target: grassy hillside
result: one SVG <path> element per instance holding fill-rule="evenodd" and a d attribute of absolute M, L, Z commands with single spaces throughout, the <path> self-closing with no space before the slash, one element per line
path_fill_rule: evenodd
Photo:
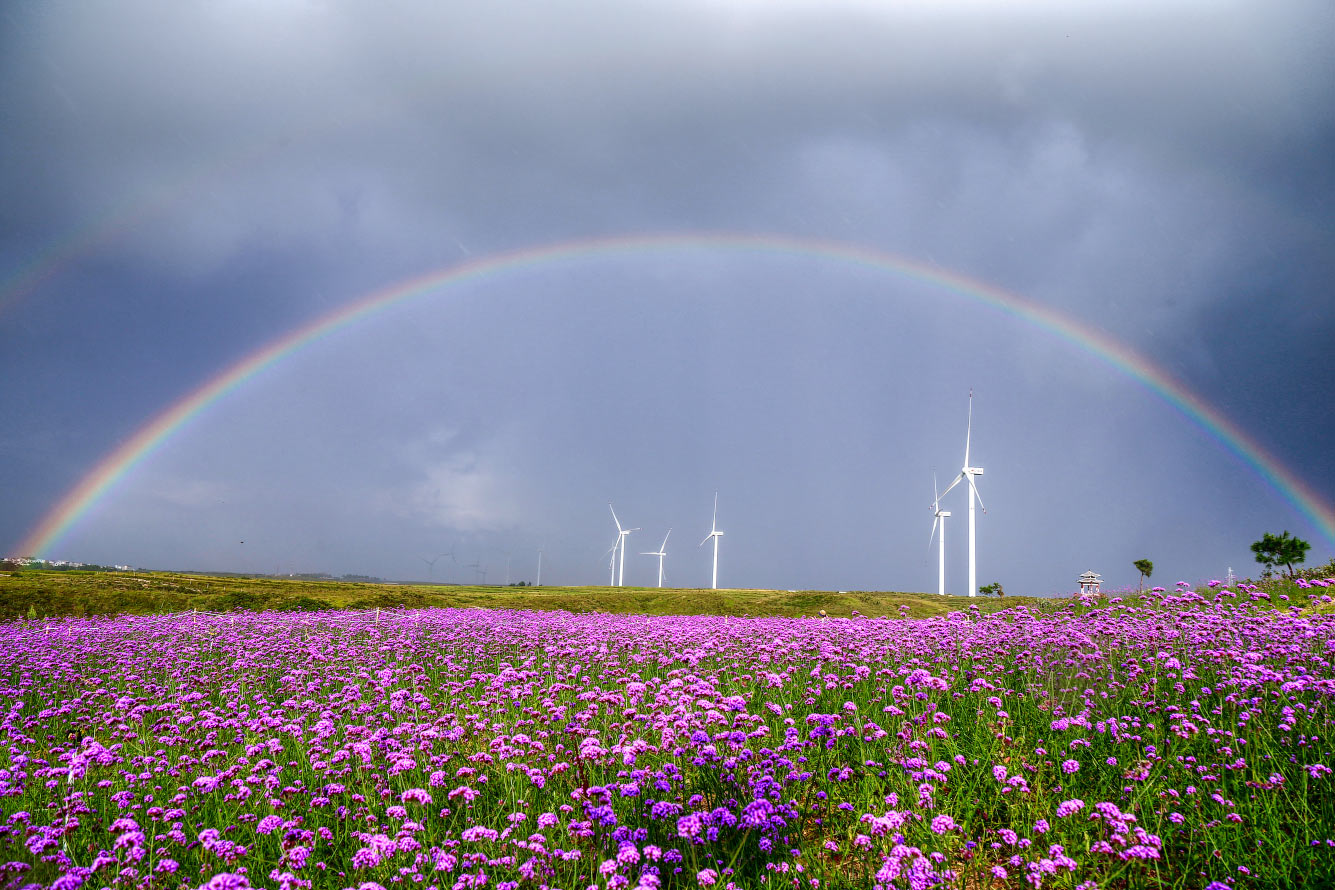
<path fill-rule="evenodd" d="M 1020 603 L 1044 602 L 1032 598 L 1007 597 L 1003 600 L 891 592 L 850 592 L 574 587 L 511 588 L 443 585 L 354 583 L 270 578 L 223 577 L 167 572 L 95 572 L 27 570 L 0 574 L 0 620 L 25 617 L 30 609 L 39 617 L 161 613 L 185 611 L 365 609 L 372 608 L 474 607 L 638 614 L 690 614 L 813 617 L 823 609 L 832 617 L 899 615 L 902 606 L 912 618 L 939 615 L 975 604 L 989 612 Z"/>

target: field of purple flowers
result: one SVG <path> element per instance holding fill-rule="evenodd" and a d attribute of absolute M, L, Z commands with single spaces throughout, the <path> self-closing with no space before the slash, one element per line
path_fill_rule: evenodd
<path fill-rule="evenodd" d="M 0 627 L 0 707 L 7 758 L 0 761 L 2 883 L 15 887 L 513 888 L 796 887 L 1252 887 L 1335 883 L 1335 805 L 1330 766 L 1335 618 L 1265 601 L 1256 589 L 1179 590 L 1044 613 L 1016 608 L 985 617 L 975 610 L 932 619 L 736 619 L 460 610 L 163 616 L 11 623 Z"/>

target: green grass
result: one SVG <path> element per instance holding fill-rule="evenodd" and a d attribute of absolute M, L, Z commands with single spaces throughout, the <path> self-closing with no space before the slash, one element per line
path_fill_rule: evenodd
<path fill-rule="evenodd" d="M 31 609 L 39 617 L 169 613 L 187 611 L 289 611 L 334 609 L 471 607 L 625 614 L 814 617 L 823 609 L 831 617 L 898 615 L 904 606 L 909 617 L 930 617 L 977 605 L 985 613 L 1021 604 L 1034 605 L 1052 602 L 1031 597 L 975 598 L 904 592 L 733 590 L 585 587 L 501 587 L 343 582 L 162 572 L 94 572 L 26 570 L 0 574 L 0 621 L 26 617 Z"/>

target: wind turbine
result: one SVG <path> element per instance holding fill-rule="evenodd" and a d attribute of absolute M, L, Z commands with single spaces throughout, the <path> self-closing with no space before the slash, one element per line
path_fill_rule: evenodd
<path fill-rule="evenodd" d="M 659 557 L 658 584 L 659 589 L 663 587 L 663 562 L 665 555 L 665 546 L 672 529 L 670 527 L 660 547 L 659 551 L 649 552 L 643 552 L 639 555 L 654 555 Z"/>
<path fill-rule="evenodd" d="M 973 477 L 984 475 L 983 468 L 970 466 L 969 453 L 971 436 L 972 390 L 969 391 L 969 418 L 966 433 L 966 444 L 963 468 L 960 473 L 946 490 L 941 493 L 941 498 L 962 481 L 966 481 L 969 488 L 969 564 L 968 595 L 975 598 L 977 594 L 975 551 L 975 497 L 980 507 L 986 512 Z"/>
<path fill-rule="evenodd" d="M 719 538 L 723 536 L 723 532 L 717 529 L 717 505 L 718 495 L 716 491 L 714 502 L 714 510 L 713 519 L 711 523 L 711 531 L 701 542 L 699 546 L 713 538 L 713 558 L 712 589 L 718 590 L 717 579 Z"/>
<path fill-rule="evenodd" d="M 455 559 L 454 553 L 452 549 L 451 551 L 439 554 L 429 560 L 425 558 L 419 557 L 422 561 L 428 565 L 429 569 L 429 582 L 433 577 L 434 566 L 439 559 L 445 556 L 449 556 L 453 562 Z"/>
<path fill-rule="evenodd" d="M 620 546 L 620 554 L 618 578 L 615 586 L 624 586 L 624 573 L 625 537 L 634 531 L 640 530 L 639 528 L 623 529 L 620 525 L 619 521 L 610 502 L 609 506 L 618 529 L 618 538 L 617 543 L 614 547 Z"/>
<path fill-rule="evenodd" d="M 940 507 L 940 495 L 937 491 L 937 487 L 935 473 L 933 473 L 934 481 L 934 519 L 932 529 L 932 534 L 929 538 L 929 550 L 933 538 L 936 534 L 938 523 L 940 527 L 938 595 L 945 595 L 945 550 L 944 537 L 945 519 L 952 514 L 948 511 L 943 511 Z"/>

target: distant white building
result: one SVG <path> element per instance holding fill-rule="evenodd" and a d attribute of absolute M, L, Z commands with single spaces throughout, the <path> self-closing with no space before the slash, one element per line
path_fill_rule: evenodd
<path fill-rule="evenodd" d="M 1091 570 L 1082 574 L 1078 580 L 1081 595 L 1091 595 L 1096 596 L 1100 594 L 1101 582 L 1101 576 Z"/>

